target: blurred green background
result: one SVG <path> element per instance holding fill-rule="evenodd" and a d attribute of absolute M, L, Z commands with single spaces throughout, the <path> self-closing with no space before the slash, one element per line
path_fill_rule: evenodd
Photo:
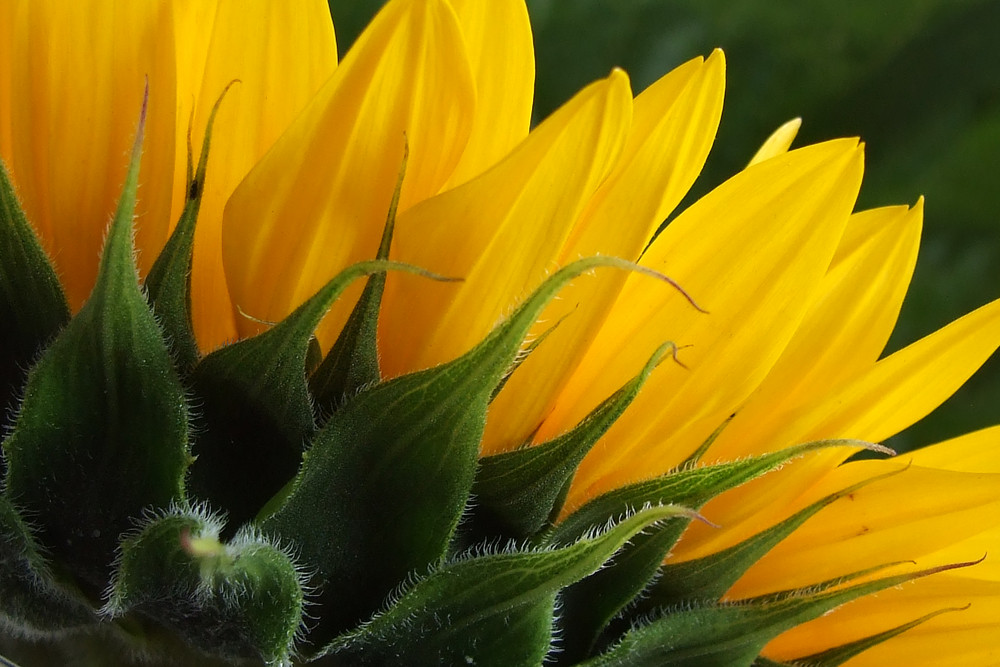
<path fill-rule="evenodd" d="M 1000 45 L 1000 0 L 528 0 L 534 31 L 537 63 L 535 115 L 539 120 L 589 82 L 619 65 L 629 71 L 636 93 L 679 63 L 722 46 L 728 55 L 726 105 L 713 153 L 691 196 L 702 194 L 742 167 L 767 135 L 785 120 L 801 115 L 804 123 L 795 146 L 839 136 L 861 136 L 866 142 L 866 175 L 859 208 L 913 202 L 926 195 L 924 238 L 915 276 L 890 348 L 895 350 L 1000 295 Z M 1000 359 L 994 358 L 957 394 L 928 418 L 888 443 L 901 451 L 1000 422 Z M 382 2 L 378 0 L 330 0 L 340 49 L 345 50 Z"/>

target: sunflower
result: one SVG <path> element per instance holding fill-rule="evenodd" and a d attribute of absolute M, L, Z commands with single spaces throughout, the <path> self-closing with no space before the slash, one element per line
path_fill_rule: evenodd
<path fill-rule="evenodd" d="M 780 127 L 742 171 L 681 212 L 675 211 L 709 155 L 722 110 L 726 62 L 721 51 L 686 62 L 635 96 L 626 73 L 615 69 L 531 129 L 534 66 L 529 18 L 523 0 L 389 0 L 339 64 L 326 2 L 59 3 L 23 1 L 0 4 L 0 319 L 0 395 L 10 406 L 0 518 L 0 616 L 11 655 L 103 665 L 138 652 L 153 660 L 416 664 L 760 665 L 991 664 L 1000 659 L 994 624 L 1000 607 L 1000 572 L 989 554 L 1000 539 L 992 520 L 1000 506 L 995 428 L 893 458 L 852 460 L 922 418 L 955 392 L 1000 344 L 1000 301 L 988 304 L 918 342 L 882 358 L 915 265 L 924 203 L 854 212 L 863 172 L 863 144 L 846 138 L 790 150 L 799 121 Z"/>

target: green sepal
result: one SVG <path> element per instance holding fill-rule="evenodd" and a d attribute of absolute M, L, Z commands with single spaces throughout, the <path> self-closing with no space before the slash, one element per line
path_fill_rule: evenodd
<path fill-rule="evenodd" d="M 932 574 L 975 564 L 961 563 L 904 574 L 886 577 L 841 589 L 816 593 L 811 589 L 801 589 L 776 596 L 764 596 L 736 603 L 703 602 L 662 610 L 659 617 L 632 629 L 611 650 L 582 664 L 588 667 L 736 667 L 753 665 L 765 645 L 776 636 L 796 626 L 814 619 L 850 601 Z"/>
<path fill-rule="evenodd" d="M 337 639 L 324 652 L 337 654 L 351 665 L 452 665 L 465 664 L 506 666 L 539 665 L 551 650 L 553 608 L 557 593 L 562 588 L 596 571 L 629 540 L 651 525 L 689 511 L 683 508 L 667 506 L 644 509 L 601 533 L 560 549 L 516 551 L 463 558 L 441 567 L 415 583 L 388 608 L 355 631 Z"/>
<path fill-rule="evenodd" d="M 123 541 L 108 601 L 102 612 L 113 619 L 134 611 L 173 631 L 191 646 L 218 657 L 259 659 L 268 664 L 287 664 L 301 625 L 304 597 L 300 573 L 289 554 L 249 531 L 241 531 L 225 546 L 219 542 L 220 520 L 199 508 L 187 511 L 174 508 L 162 515 L 152 518 L 136 533 Z"/>
<path fill-rule="evenodd" d="M 37 526 L 36 537 L 56 561 L 66 564 L 88 594 L 95 595 L 107 585 L 119 535 L 133 526 L 132 521 L 149 508 L 165 507 L 183 496 L 183 478 L 190 459 L 187 447 L 188 427 L 185 396 L 159 328 L 139 286 L 133 258 L 132 223 L 136 193 L 143 122 L 140 123 L 121 198 L 106 241 L 95 286 L 86 304 L 60 333 L 29 374 L 22 406 L 12 434 L 4 444 L 8 462 L 6 494 Z"/>
<path fill-rule="evenodd" d="M 576 261 L 552 275 L 510 316 L 473 349 L 452 362 L 385 382 L 357 394 L 337 411 L 324 426 L 305 455 L 299 475 L 274 514 L 262 519 L 265 531 L 299 547 L 303 561 L 317 570 L 316 584 L 322 591 L 320 615 L 332 637 L 374 614 L 390 591 L 414 571 L 420 572 L 443 557 L 470 495 L 490 395 L 517 353 L 525 335 L 553 295 L 574 276 L 605 265 L 634 270 L 635 265 L 620 259 L 597 257 Z M 380 531 L 378 526 L 392 526 L 392 530 Z"/>
<path fill-rule="evenodd" d="M 362 294 L 328 354 L 309 379 L 309 384 L 317 409 L 321 416 L 329 415 L 349 396 L 354 394 L 363 387 L 374 384 L 381 379 L 377 345 L 377 331 L 379 315 L 386 277 L 384 273 L 370 275 Z M 404 143 L 404 154 L 395 189 L 391 200 L 376 259 L 388 260 L 398 205 L 408 158 L 408 145 Z"/>
<path fill-rule="evenodd" d="M 782 663 L 774 661 L 762 656 L 754 662 L 754 667 L 838 667 L 865 651 L 945 613 L 964 611 L 969 606 L 940 609 L 925 615 L 917 619 L 876 634 L 813 654 Z"/>
<path fill-rule="evenodd" d="M 752 664 L 752 667 L 799 667 L 793 663 L 779 662 L 763 656 L 758 656 Z"/>
<path fill-rule="evenodd" d="M 204 357 L 195 368 L 191 377 L 194 392 L 200 404 L 201 422 L 195 448 L 197 460 L 191 469 L 190 487 L 197 496 L 226 509 L 232 524 L 237 525 L 255 516 L 269 499 L 294 477 L 299 467 L 304 449 L 315 433 L 315 422 L 305 373 L 313 332 L 334 301 L 349 284 L 359 277 L 394 269 L 426 274 L 411 266 L 390 261 L 374 260 L 352 265 L 341 272 L 285 319 L 260 335 L 224 347 Z"/>
<path fill-rule="evenodd" d="M 661 568 L 661 575 L 644 596 L 642 606 L 670 606 L 694 599 L 707 600 L 718 600 L 755 563 L 782 540 L 822 509 L 871 483 L 894 475 L 905 470 L 905 465 L 897 470 L 875 476 L 828 495 L 811 504 L 775 525 L 754 535 L 731 547 L 698 559 L 675 563 L 666 563 Z"/>
<path fill-rule="evenodd" d="M 174 353 L 179 369 L 186 373 L 194 367 L 200 355 L 193 329 L 191 314 L 191 274 L 196 222 L 203 196 L 213 124 L 220 105 L 226 93 L 235 82 L 230 82 L 215 103 L 209 115 L 201 152 L 196 170 L 192 173 L 191 164 L 190 127 L 188 137 L 188 174 L 185 204 L 178 222 L 146 278 L 144 286 L 149 300 Z"/>
<path fill-rule="evenodd" d="M 0 412 L 0 427 L 4 426 L 7 412 L 23 386 L 27 371 L 41 350 L 70 319 L 69 308 L 55 272 L 34 231 L 29 224 L 18 200 L 5 165 L 0 160 L 0 275 Z"/>
<path fill-rule="evenodd" d="M 566 589 L 561 597 L 565 610 L 558 620 L 560 635 L 565 640 L 565 650 L 555 657 L 556 664 L 571 665 L 593 654 L 595 650 L 609 641 L 608 635 L 623 631 L 611 622 L 634 600 L 641 596 L 655 578 L 660 565 L 689 523 L 689 517 L 678 517 L 654 527 L 633 539 L 606 568 Z"/>
<path fill-rule="evenodd" d="M 621 630 L 608 626 L 634 600 L 643 598 L 642 609 L 649 608 L 648 591 L 654 581 L 673 583 L 660 576 L 662 563 L 687 526 L 689 520 L 680 518 L 663 524 L 632 541 L 609 567 L 568 589 L 565 594 L 566 611 L 560 618 L 561 631 L 566 638 L 567 650 L 558 658 L 571 662 L 585 657 L 602 641 L 602 634 L 614 635 Z M 592 526 L 599 525 L 618 512 L 647 503 L 673 503 L 699 509 L 711 498 L 781 465 L 793 458 L 815 449 L 846 444 L 861 444 L 854 441 L 819 441 L 743 461 L 686 469 L 652 480 L 614 490 L 591 501 L 551 531 L 548 541 L 562 544 Z M 702 599 L 694 594 L 683 599 Z"/>
<path fill-rule="evenodd" d="M 98 618 L 82 594 L 70 584 L 57 582 L 30 529 L 5 496 L 0 496 L 0 617 L 0 627 L 6 634 L 38 639 L 55 637 L 69 630 L 98 623 Z"/>
<path fill-rule="evenodd" d="M 702 443 L 698 448 L 683 461 L 679 464 L 678 468 L 682 469 L 696 466 L 700 463 L 703 456 L 711 447 L 725 429 L 732 421 L 735 417 L 737 413 L 733 413 L 722 422 Z"/>
<path fill-rule="evenodd" d="M 655 352 L 640 373 L 598 406 L 576 427 L 567 433 L 548 442 L 480 459 L 472 491 L 477 500 L 469 524 L 483 523 L 480 533 L 521 539 L 528 538 L 542 528 L 559 509 L 557 505 L 563 498 L 564 490 L 583 458 L 632 402 L 649 375 L 675 345 L 667 342 Z"/>

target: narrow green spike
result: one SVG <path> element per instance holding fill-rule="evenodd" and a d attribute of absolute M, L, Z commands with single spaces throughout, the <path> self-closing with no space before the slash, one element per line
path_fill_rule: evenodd
<path fill-rule="evenodd" d="M 552 544 L 569 543 L 583 535 L 593 526 L 602 525 L 609 517 L 618 515 L 629 509 L 649 503 L 672 503 L 699 509 L 709 500 L 723 492 L 743 484 L 810 452 L 832 447 L 843 446 L 857 447 L 887 454 L 895 454 L 892 450 L 876 444 L 850 439 L 831 439 L 811 442 L 743 460 L 699 467 L 684 468 L 654 479 L 614 489 L 592 500 L 573 513 L 547 534 L 545 541 Z"/>
<path fill-rule="evenodd" d="M 852 658 L 875 646 L 880 644 L 945 613 L 958 612 L 968 609 L 970 605 L 963 607 L 954 607 L 937 610 L 907 623 L 899 625 L 888 630 L 820 652 L 799 658 L 787 663 L 792 667 L 839 667 Z M 781 664 L 759 657 L 754 666 L 766 667 Z"/>
<path fill-rule="evenodd" d="M 731 547 L 696 560 L 664 564 L 661 569 L 662 574 L 644 599 L 643 605 L 669 606 L 691 600 L 718 600 L 755 563 L 776 545 L 818 512 L 838 500 L 874 482 L 897 474 L 909 467 L 902 465 L 899 469 L 872 477 L 828 495 L 813 503 L 777 524 Z"/>
<path fill-rule="evenodd" d="M 490 528 L 481 532 L 523 539 L 535 534 L 560 508 L 556 506 L 579 464 L 590 449 L 621 415 L 639 392 L 649 375 L 671 350 L 675 350 L 673 343 L 666 343 L 655 352 L 640 373 L 597 407 L 573 430 L 553 440 L 537 445 L 481 459 L 472 492 L 477 500 L 470 523 L 484 522 Z"/>
<path fill-rule="evenodd" d="M 0 273 L 0 427 L 6 426 L 6 415 L 23 386 L 27 371 L 41 350 L 69 320 L 69 308 L 55 272 L 29 223 L 18 201 L 5 165 L 0 161 Z"/>
<path fill-rule="evenodd" d="M 503 389 L 507 382 L 520 365 L 527 359 L 562 322 L 569 315 L 565 315 L 550 327 L 546 329 L 531 341 L 523 344 L 521 350 L 505 373 L 501 380 L 497 385 L 492 393 L 490 400 L 491 403 Z"/>
<path fill-rule="evenodd" d="M 57 582 L 28 526 L 10 503 L 6 496 L 0 496 L 0 599 L 3 603 L 0 609 L 0 627 L 14 635 L 23 635 L 37 639 L 59 635 L 68 630 L 98 623 L 98 618 L 85 599 L 71 584 Z"/>
<path fill-rule="evenodd" d="M 661 616 L 628 632 L 613 649 L 582 664 L 588 667 L 733 667 L 752 665 L 768 642 L 782 632 L 820 616 L 847 602 L 923 577 L 944 571 L 976 564 L 971 562 L 943 566 L 916 572 L 886 577 L 846 588 L 818 593 L 802 590 L 798 594 L 776 601 L 760 598 L 735 604 L 695 603 L 685 608 L 665 610 Z"/>
<path fill-rule="evenodd" d="M 415 583 L 386 610 L 358 629 L 336 640 L 326 648 L 348 663 L 360 665 L 469 664 L 502 667 L 539 665 L 549 655 L 552 638 L 552 616 L 556 593 L 562 588 L 596 571 L 629 540 L 651 525 L 689 511 L 682 508 L 667 506 L 644 509 L 600 534 L 560 549 L 508 552 L 462 559 L 444 566 Z"/>
<path fill-rule="evenodd" d="M 197 169 L 193 173 L 191 168 L 190 127 L 188 133 L 188 179 L 185 203 L 180 219 L 145 280 L 147 295 L 175 355 L 179 368 L 186 373 L 198 362 L 199 351 L 194 335 L 191 317 L 191 275 L 195 228 L 204 189 L 213 124 L 218 110 L 233 81 L 228 84 L 213 106 L 209 116 Z"/>
<path fill-rule="evenodd" d="M 329 625 L 319 633 L 338 633 L 375 613 L 389 592 L 412 572 L 420 572 L 443 557 L 466 505 L 472 483 L 490 395 L 521 346 L 521 342 L 550 299 L 567 282 L 586 271 L 605 266 L 635 270 L 635 265 L 620 259 L 600 257 L 578 260 L 552 275 L 510 317 L 491 332 L 479 345 L 452 362 L 388 381 L 360 393 L 342 406 L 318 433 L 295 482 L 272 516 L 263 518 L 264 530 L 299 546 L 304 561 L 317 568 L 316 584 L 323 589 L 321 618 Z M 392 525 L 394 530 L 378 534 L 371 526 Z"/>
<path fill-rule="evenodd" d="M 915 561 L 895 561 L 865 568 L 810 585 L 806 588 L 796 588 L 773 592 L 753 599 L 752 601 L 772 603 L 803 595 L 805 593 L 817 593 L 829 590 L 836 587 L 843 586 L 864 577 L 868 577 L 893 567 L 909 564 L 915 564 Z"/>
<path fill-rule="evenodd" d="M 362 388 L 380 380 L 377 344 L 377 329 L 380 307 L 386 279 L 384 272 L 370 276 L 362 294 L 329 353 L 310 378 L 309 385 L 320 415 L 329 415 L 348 396 L 352 395 Z M 384 260 L 388 259 L 399 200 L 408 161 L 408 144 L 404 144 L 404 153 L 395 189 L 390 204 L 376 259 Z"/>
<path fill-rule="evenodd" d="M 677 467 L 681 468 L 692 467 L 700 463 L 701 459 L 737 414 L 734 413 L 724 420 L 694 452 Z"/>
<path fill-rule="evenodd" d="M 305 372 L 313 332 L 331 305 L 346 287 L 357 278 L 394 269 L 435 277 L 417 268 L 396 262 L 373 260 L 352 265 L 341 272 L 284 320 L 258 336 L 224 347 L 204 357 L 195 368 L 191 377 L 194 393 L 201 406 L 202 423 L 195 447 L 197 458 L 191 470 L 190 487 L 196 495 L 226 509 L 232 524 L 237 526 L 257 514 L 263 505 L 296 474 L 305 448 L 315 432 L 315 425 Z"/>
<path fill-rule="evenodd" d="M 29 374 L 22 406 L 12 434 L 3 446 L 8 460 L 6 491 L 37 527 L 36 537 L 57 562 L 65 562 L 86 592 L 96 597 L 107 585 L 119 535 L 132 527 L 133 520 L 151 507 L 164 507 L 183 496 L 183 479 L 190 459 L 187 447 L 187 408 L 184 394 L 160 330 L 140 288 L 133 258 L 132 232 L 143 125 L 140 121 L 122 195 L 107 237 L 95 287 L 83 308 L 63 329 Z"/>
<path fill-rule="evenodd" d="M 300 573 L 288 554 L 250 532 L 241 532 L 225 546 L 218 541 L 222 521 L 200 509 L 188 511 L 175 509 L 151 519 L 137 532 L 123 541 L 108 602 L 103 611 L 109 617 L 120 617 L 129 612 L 138 612 L 175 632 L 190 645 L 218 657 L 233 659 L 259 659 L 270 665 L 287 665 L 302 620 L 303 592 Z"/>

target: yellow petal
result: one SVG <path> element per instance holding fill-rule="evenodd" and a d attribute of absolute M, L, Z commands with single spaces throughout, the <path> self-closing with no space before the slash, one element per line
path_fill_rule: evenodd
<path fill-rule="evenodd" d="M 11 120 L 12 106 L 11 80 L 14 64 L 12 50 L 12 44 L 13 40 L 9 31 L 21 25 L 24 21 L 17 16 L 24 3 L 4 2 L 0 4 L 0 26 L 7 26 L 6 30 L 0 29 L 0 158 L 7 164 L 10 154 L 12 141 Z"/>
<path fill-rule="evenodd" d="M 407 142 L 411 151 L 399 210 L 436 193 L 449 178 L 468 139 L 475 104 L 472 78 L 456 15 L 444 0 L 393 0 L 378 14 L 316 97 L 238 187 L 224 211 L 222 256 L 234 305 L 253 317 L 274 321 L 281 319 L 347 264 L 374 257 Z M 319 330 L 321 340 L 330 345 L 354 303 L 360 286 L 342 298 Z M 254 321 L 240 317 L 236 324 L 244 335 L 260 328 Z"/>
<path fill-rule="evenodd" d="M 735 598 L 750 597 L 787 589 L 806 586 L 880 564 L 908 560 L 917 562 L 903 568 L 909 570 L 948 563 L 926 558 L 945 547 L 990 529 L 1000 505 L 1000 474 L 955 472 L 911 466 L 892 476 L 874 482 L 823 509 L 752 566 L 727 595 Z M 881 472 L 903 469 L 905 461 L 858 461 L 835 470 L 793 504 L 786 504 L 782 513 L 787 516 L 797 509 L 862 479 L 869 478 Z M 977 547 L 967 547 L 965 553 L 957 554 L 951 562 L 971 561 L 984 556 Z"/>
<path fill-rule="evenodd" d="M 449 0 L 458 17 L 472 70 L 477 100 L 476 112 L 466 148 L 446 187 L 450 187 L 469 180 L 500 160 L 527 135 L 530 126 L 535 73 L 532 37 L 527 7 L 522 0 Z"/>
<path fill-rule="evenodd" d="M 765 380 L 726 428 L 710 450 L 710 458 L 731 459 L 778 449 L 796 442 L 778 437 L 785 424 L 800 411 L 825 400 L 834 389 L 870 370 L 880 356 L 896 322 L 916 261 L 920 237 L 923 205 L 921 200 L 913 209 L 893 206 L 852 215 L 833 261 L 807 314 L 787 347 Z"/>
<path fill-rule="evenodd" d="M 644 276 L 630 276 L 603 329 L 556 404 L 539 437 L 548 437 L 570 427 L 639 369 L 650 353 L 666 340 L 693 347 L 681 351 L 686 368 L 667 362 L 653 374 L 642 393 L 581 466 L 571 498 L 577 502 L 610 487 L 665 471 L 685 457 L 760 383 L 787 343 L 830 262 L 856 196 L 862 172 L 862 153 L 855 140 L 842 140 L 801 149 L 746 170 L 704 197 L 670 224 L 644 256 L 642 263 L 676 278 L 710 314 L 697 312 L 678 293 Z"/>
<path fill-rule="evenodd" d="M 192 279 L 192 308 L 196 335 L 203 350 L 209 350 L 236 336 L 236 325 L 222 266 L 221 234 L 224 203 L 249 170 L 268 150 L 336 68 L 336 44 L 327 4 L 322 0 L 288 3 L 257 0 L 250 2 L 221 1 L 209 24 L 215 26 L 203 63 L 192 133 L 195 147 L 200 145 L 212 106 L 230 81 L 237 80 L 220 108 L 212 137 L 210 159 L 197 226 Z M 191 25 L 192 40 L 197 36 L 199 26 Z M 191 17 L 204 22 L 205 17 Z"/>
<path fill-rule="evenodd" d="M 780 126 L 774 133 L 768 137 L 748 163 L 749 166 L 759 163 L 788 151 L 798 132 L 801 126 L 802 118 L 794 118 Z"/>
<path fill-rule="evenodd" d="M 721 113 L 725 81 L 725 61 L 721 51 L 714 52 L 707 62 L 692 60 L 660 79 L 635 99 L 633 121 L 624 151 L 614 170 L 588 204 L 562 251 L 560 265 L 581 257 L 602 254 L 636 260 L 662 220 L 672 211 L 699 174 L 714 138 Z M 592 340 L 628 275 L 621 271 L 604 271 L 568 285 L 547 309 L 533 333 L 537 335 L 554 322 L 562 320 L 544 344 L 534 350 L 491 405 L 483 447 L 487 454 L 521 444 L 546 416 L 557 393 Z"/>
<path fill-rule="evenodd" d="M 868 650 L 844 664 L 848 667 L 884 667 L 888 665 L 918 665 L 922 667 L 954 667 L 997 664 L 1000 657 L 996 644 L 996 620 L 1000 615 L 1000 584 L 976 578 L 978 565 L 961 571 L 941 573 L 854 601 L 814 621 L 798 626 L 769 643 L 764 652 L 769 657 L 779 660 L 790 660 L 875 634 L 943 609 L 969 607 L 962 610 L 942 614 L 886 642 Z"/>
<path fill-rule="evenodd" d="M 994 426 L 961 436 L 917 450 L 909 454 L 916 465 L 965 472 L 1000 472 L 1000 426 Z"/>
<path fill-rule="evenodd" d="M 389 376 L 449 360 L 476 345 L 516 302 L 538 285 L 552 267 L 585 203 L 610 172 L 625 143 L 631 116 L 632 99 L 626 75 L 618 70 L 607 79 L 587 87 L 536 129 L 508 158 L 478 178 L 422 204 L 397 219 L 396 257 L 444 275 L 463 277 L 460 284 L 428 284 L 427 280 L 399 274 L 389 276 L 381 325 L 383 371 Z"/>
<path fill-rule="evenodd" d="M 972 375 L 1000 345 L 1000 299 L 979 308 L 936 332 L 879 361 L 871 370 L 833 395 L 821 405 L 815 405 L 788 425 L 788 432 L 802 434 L 796 438 L 818 439 L 828 437 L 851 437 L 877 442 L 884 440 L 914 423 L 942 403 Z"/>
<path fill-rule="evenodd" d="M 137 210 L 137 241 L 146 251 L 139 257 L 140 267 L 147 270 L 166 237 L 170 219 L 175 153 L 175 64 L 172 15 L 166 3 L 71 3 L 31 0 L 6 8 L 16 19 L 0 28 L 9 70 L 9 123 L 3 156 L 14 175 L 24 209 L 59 271 L 71 308 L 79 308 L 93 285 L 105 229 L 119 197 L 147 81 L 150 90 Z"/>
<path fill-rule="evenodd" d="M 787 415 L 780 430 L 774 431 L 773 440 L 778 445 L 830 438 L 850 438 L 879 442 L 909 426 L 938 406 L 966 381 L 1000 344 L 1000 300 L 980 308 L 925 338 L 881 360 L 868 371 L 828 395 Z M 685 559 L 724 548 L 778 520 L 788 502 L 811 485 L 849 452 L 839 449 L 810 456 L 714 500 L 703 509 L 707 517 L 724 518 L 726 526 L 724 531 L 707 531 L 693 525 L 675 551 L 676 557 Z"/>

